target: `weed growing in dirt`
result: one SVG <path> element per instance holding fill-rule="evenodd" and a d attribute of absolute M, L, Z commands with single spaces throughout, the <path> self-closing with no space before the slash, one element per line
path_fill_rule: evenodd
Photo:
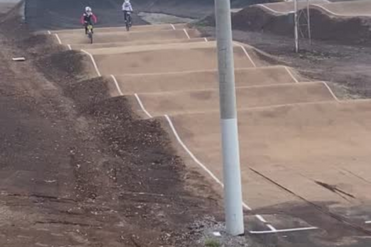
<path fill-rule="evenodd" d="M 220 247 L 221 245 L 217 240 L 213 239 L 209 239 L 205 241 L 205 247 Z"/>

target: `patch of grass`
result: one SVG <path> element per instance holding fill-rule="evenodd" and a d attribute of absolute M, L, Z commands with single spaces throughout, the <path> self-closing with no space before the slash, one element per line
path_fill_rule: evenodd
<path fill-rule="evenodd" d="M 220 247 L 221 245 L 217 240 L 211 239 L 209 239 L 205 241 L 205 247 Z"/>

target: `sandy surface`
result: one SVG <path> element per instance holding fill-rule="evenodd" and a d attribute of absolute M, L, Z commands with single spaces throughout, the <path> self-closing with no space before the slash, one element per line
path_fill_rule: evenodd
<path fill-rule="evenodd" d="M 244 109 L 260 107 L 265 107 L 273 105 L 279 105 L 299 103 L 310 102 L 333 101 L 334 99 L 326 87 L 321 83 L 308 83 L 304 84 L 276 84 L 268 86 L 258 87 L 237 87 L 238 109 Z M 188 114 L 196 112 L 218 111 L 219 103 L 219 91 L 214 89 L 208 90 L 201 90 L 177 92 L 166 92 L 165 90 L 160 93 L 155 93 L 139 94 L 139 96 L 146 106 L 148 111 L 154 116 L 161 116 L 165 114 Z"/>
<path fill-rule="evenodd" d="M 367 192 L 371 178 L 365 172 L 368 152 L 368 115 L 371 104 L 368 102 L 350 103 L 341 104 L 329 103 L 292 106 L 249 111 L 239 110 L 242 173 L 247 172 L 243 177 L 247 176 L 251 169 L 255 170 L 308 201 L 333 203 L 347 207 L 369 201 Z M 212 164 L 211 169 L 221 177 L 222 173 L 220 160 L 220 156 L 219 133 L 218 113 L 193 114 L 183 114 L 173 118 L 181 136 L 197 157 L 207 164 Z M 281 203 L 279 194 L 273 194 L 259 187 L 255 193 L 253 188 L 245 184 L 245 198 L 253 207 L 270 206 Z M 339 189 L 339 193 L 331 191 L 317 184 L 317 181 L 326 183 Z M 260 198 L 251 199 L 251 196 L 259 191 L 265 195 Z M 349 131 L 357 129 L 357 133 Z M 283 198 L 286 193 L 282 192 Z"/>
<path fill-rule="evenodd" d="M 189 72 L 180 72 L 164 74 L 142 75 L 117 75 L 116 77 L 118 82 L 121 87 L 125 88 L 124 94 L 144 93 L 174 92 L 192 90 L 198 90 L 217 89 L 219 86 L 217 82 L 217 70 L 205 71 L 199 70 L 201 71 Z M 295 82 L 294 78 L 288 73 L 286 67 L 278 66 L 274 66 L 257 69 L 255 68 L 237 69 L 235 72 L 236 80 L 236 87 L 261 86 L 283 83 L 288 84 L 294 84 Z"/>
<path fill-rule="evenodd" d="M 101 43 L 124 42 L 129 42 L 138 41 L 140 42 L 154 40 L 160 40 L 183 39 L 187 39 L 187 36 L 182 28 L 178 30 L 163 30 L 146 32 L 144 31 L 135 31 L 127 32 L 123 31 L 113 32 L 102 32 L 96 31 L 94 37 L 95 43 Z M 59 36 L 62 42 L 66 44 L 86 44 L 88 40 L 84 34 L 84 31 L 79 33 L 74 33 L 70 34 L 66 33 L 59 33 Z M 187 34 L 195 38 L 195 32 L 191 31 Z"/>

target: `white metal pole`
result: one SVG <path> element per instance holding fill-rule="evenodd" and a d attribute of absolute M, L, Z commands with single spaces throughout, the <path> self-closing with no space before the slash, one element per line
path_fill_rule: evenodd
<path fill-rule="evenodd" d="M 298 5 L 297 0 L 294 0 L 294 27 L 295 31 L 294 29 L 295 35 L 295 52 L 298 53 L 299 49 L 299 45 L 298 28 Z"/>
<path fill-rule="evenodd" d="M 241 183 L 240 160 L 238 134 L 238 127 L 236 105 L 234 65 L 232 34 L 230 0 L 215 0 L 218 58 L 219 76 L 221 124 L 221 131 L 223 155 L 223 166 L 225 211 L 227 232 L 232 235 L 236 236 L 244 234 L 244 226 Z"/>
<path fill-rule="evenodd" d="M 310 8 L 310 4 L 309 0 L 307 0 L 307 20 L 308 24 L 307 22 L 308 26 L 308 37 L 310 45 L 312 45 L 311 29 L 311 23 Z"/>

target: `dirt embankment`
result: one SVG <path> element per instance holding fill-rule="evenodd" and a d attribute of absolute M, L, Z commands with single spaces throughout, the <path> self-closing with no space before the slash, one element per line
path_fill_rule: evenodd
<path fill-rule="evenodd" d="M 363 17 L 332 17 L 317 9 L 311 9 L 311 19 L 312 37 L 320 40 L 343 44 L 371 46 L 371 34 L 370 30 L 371 26 L 371 18 Z"/>
<path fill-rule="evenodd" d="M 263 9 L 259 7 L 253 6 L 244 9 L 237 13 L 233 14 L 232 18 L 233 28 L 237 30 L 241 30 L 245 31 L 247 30 L 254 31 L 269 32 L 273 32 L 277 34 L 287 35 L 291 35 L 294 21 L 293 15 L 282 15 L 284 16 L 277 15 L 273 15 L 269 14 Z"/>
<path fill-rule="evenodd" d="M 371 43 L 371 35 L 370 31 L 371 23 L 371 18 L 363 17 L 338 17 L 332 16 L 318 9 L 311 8 L 310 12 L 311 22 L 311 31 L 313 39 L 321 40 L 339 44 L 358 45 L 364 45 L 369 46 Z M 232 16 L 233 29 L 245 31 L 253 31 L 266 32 L 293 37 L 294 18 L 293 14 L 281 14 L 283 15 L 274 14 L 257 6 L 252 6 L 246 8 Z M 304 17 L 300 19 L 300 24 L 303 28 L 303 33 L 304 38 L 307 38 L 306 19 Z M 306 15 L 303 11 L 302 17 Z"/>
<path fill-rule="evenodd" d="M 371 26 L 371 18 L 367 17 L 334 17 L 318 9 L 313 8 L 310 10 L 311 24 L 311 31 L 312 39 L 324 41 L 336 44 L 371 46 L 371 34 L 370 30 Z M 247 31 L 266 33 L 270 33 L 290 37 L 294 36 L 294 14 L 274 14 L 258 6 L 251 6 L 232 14 L 232 24 L 234 30 Z M 306 11 L 301 14 L 300 25 L 302 27 L 301 38 L 308 38 L 308 33 L 306 19 Z M 211 15 L 199 21 L 199 25 L 208 26 L 215 26 L 215 19 L 213 15 Z"/>
<path fill-rule="evenodd" d="M 340 98 L 371 98 L 371 72 L 368 68 L 371 63 L 371 48 L 362 46 L 351 46 L 334 44 L 326 42 L 314 40 L 311 44 L 307 41 L 300 42 L 300 51 L 297 55 L 294 51 L 294 38 L 270 33 L 234 30 L 233 35 L 234 40 L 246 43 L 270 55 L 270 57 L 261 57 L 267 59 L 270 64 L 282 64 L 293 67 L 305 77 L 311 80 L 325 81 L 336 85 L 333 89 Z M 215 27 L 207 26 L 197 26 L 203 36 L 210 36 L 215 37 Z"/>
<path fill-rule="evenodd" d="M 293 28 L 293 20 L 294 20 L 292 15 L 274 15 L 268 14 L 266 10 L 256 6 L 252 6 L 243 9 L 236 13 L 232 13 L 232 26 L 234 30 L 249 31 L 268 32 L 272 32 L 276 34 L 285 35 L 291 35 Z M 198 25 L 214 27 L 216 24 L 214 15 L 209 15 L 198 22 Z"/>
<path fill-rule="evenodd" d="M 23 181 L 34 179 L 38 189 L 35 193 L 35 185 L 24 187 L 22 194 L 15 194 L 10 187 L 3 185 L 1 189 L 17 196 L 3 198 L 2 201 L 15 205 L 21 203 L 25 206 L 21 208 L 9 207 L 19 215 L 32 215 L 24 223 L 14 222 L 12 218 L 8 222 L 12 227 L 0 228 L 0 236 L 5 235 L 8 242 L 0 242 L 3 246 L 34 246 L 36 242 L 50 246 L 57 243 L 61 245 L 98 246 L 198 246 L 197 240 L 201 237 L 203 223 L 193 224 L 196 220 L 200 221 L 210 214 L 219 214 L 219 198 L 199 174 L 185 169 L 183 162 L 175 153 L 166 134 L 158 120 L 142 120 L 133 113 L 130 105 L 124 97 L 110 98 L 107 83 L 113 83 L 103 78 L 91 78 L 86 70 L 86 57 L 79 53 L 65 50 L 51 43 L 48 37 L 43 35 L 29 36 L 27 28 L 13 20 L 1 26 L 1 31 L 7 34 L 3 46 L 25 56 L 28 61 L 17 66 L 26 66 L 28 70 L 22 69 L 22 80 L 13 85 L 14 75 L 2 73 L 2 82 L 9 81 L 9 89 L 0 88 L 1 95 L 10 95 L 9 103 L 25 98 L 35 99 L 25 104 L 23 116 L 19 116 L 25 124 L 34 122 L 30 108 L 43 113 L 39 121 L 50 121 L 53 127 L 49 134 L 35 136 L 31 139 L 27 139 L 27 150 L 18 153 L 17 149 L 9 149 L 10 154 L 1 153 L 2 160 L 7 160 L 7 170 L 20 174 L 19 169 L 36 166 L 39 171 L 46 171 L 37 175 L 24 173 Z M 22 163 L 26 166 L 21 168 L 14 164 L 14 155 L 21 157 L 35 152 L 35 147 L 43 158 L 40 162 L 26 157 Z M 44 133 L 49 127 L 39 122 L 40 133 Z M 13 87 L 24 86 L 17 96 L 13 96 L 17 91 Z M 35 194 L 45 202 L 35 204 Z M 56 192 L 45 194 L 46 191 L 53 191 L 54 186 L 59 186 Z M 40 226 L 48 228 L 41 234 Z M 19 238 L 8 231 L 23 235 Z M 6 118 L 0 110 L 1 119 Z M 22 224 L 27 224 L 27 231 L 21 230 L 26 226 Z M 11 130 L 4 129 L 5 134 Z M 21 186 L 14 181 L 16 187 Z M 35 95 L 29 95 L 31 90 Z M 12 114 L 14 109 L 6 114 Z"/>

